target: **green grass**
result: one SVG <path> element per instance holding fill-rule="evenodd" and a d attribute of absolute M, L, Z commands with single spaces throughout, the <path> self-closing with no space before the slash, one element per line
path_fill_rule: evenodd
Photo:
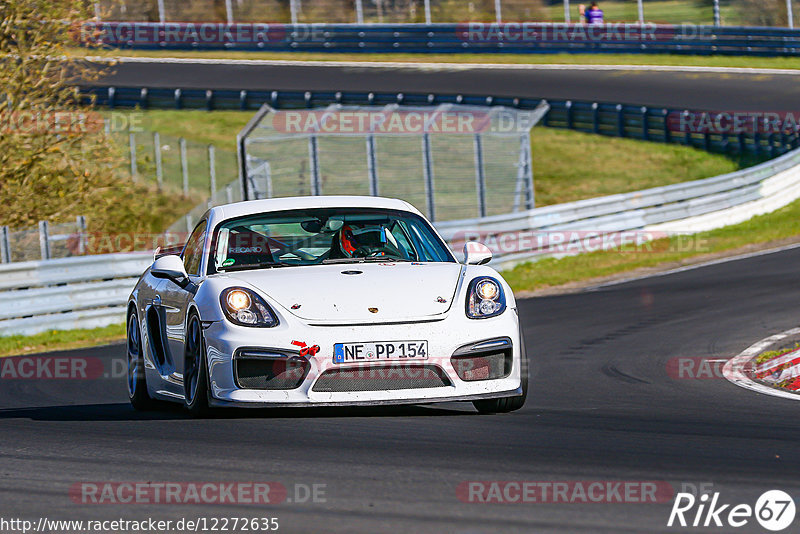
<path fill-rule="evenodd" d="M 643 189 L 713 176 L 737 170 L 739 166 L 733 161 L 725 157 L 678 145 L 669 145 L 645 142 L 631 139 L 605 137 L 573 131 L 540 127 L 533 130 L 534 179 L 537 205 L 541 206 Z"/>
<path fill-rule="evenodd" d="M 800 348 L 800 342 L 793 347 L 788 347 L 778 350 L 768 351 L 761 354 L 756 358 L 755 363 L 760 364 L 764 363 L 770 360 L 781 356 L 790 352 L 792 352 Z"/>
<path fill-rule="evenodd" d="M 775 212 L 755 217 L 742 223 L 696 234 L 690 237 L 676 237 L 651 242 L 652 250 L 628 251 L 602 251 L 561 258 L 545 258 L 539 261 L 526 263 L 504 272 L 504 276 L 515 291 L 530 291 L 619 274 L 637 269 L 680 265 L 697 256 L 732 251 L 749 245 L 771 243 L 796 237 L 800 232 L 800 199 Z"/>
<path fill-rule="evenodd" d="M 431 63 L 457 63 L 461 64 L 482 63 L 521 64 L 626 65 L 725 67 L 791 69 L 800 69 L 800 57 L 768 57 L 703 56 L 660 54 L 535 54 L 412 54 L 330 53 L 233 51 L 223 50 L 198 51 L 146 50 L 115 50 L 101 53 L 108 56 L 201 58 L 295 61 L 345 61 Z M 80 55 L 87 54 L 86 50 L 81 49 L 73 52 Z M 92 55 L 99 55 L 99 51 L 90 51 Z"/>
<path fill-rule="evenodd" d="M 99 328 L 62 331 L 55 330 L 29 336 L 16 335 L 0 337 L 0 357 L 36 353 L 57 350 L 64 350 L 101 345 L 124 339 L 126 332 L 125 324 L 118 324 Z"/>

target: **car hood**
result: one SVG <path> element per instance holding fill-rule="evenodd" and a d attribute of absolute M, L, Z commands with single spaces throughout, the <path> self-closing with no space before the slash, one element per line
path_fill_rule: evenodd
<path fill-rule="evenodd" d="M 457 263 L 421 263 L 400 262 L 396 263 L 361 263 L 277 268 L 231 273 L 229 278 L 249 284 L 294 315 L 309 322 L 336 324 L 356 324 L 370 322 L 397 322 L 434 319 L 447 313 L 451 308 L 462 266 Z"/>

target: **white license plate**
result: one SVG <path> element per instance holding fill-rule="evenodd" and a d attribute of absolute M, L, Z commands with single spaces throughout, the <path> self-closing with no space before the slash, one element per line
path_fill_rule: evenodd
<path fill-rule="evenodd" d="M 428 356 L 428 341 L 391 341 L 386 342 L 344 343 L 335 344 L 333 362 L 338 363 L 380 361 L 395 361 L 426 360 Z"/>

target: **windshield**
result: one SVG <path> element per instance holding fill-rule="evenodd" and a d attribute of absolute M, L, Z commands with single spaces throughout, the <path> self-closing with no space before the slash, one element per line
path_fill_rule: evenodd
<path fill-rule="evenodd" d="M 312 265 L 331 263 L 354 263 L 374 261 L 456 262 L 449 250 L 424 219 L 412 213 L 390 210 L 346 208 L 318 208 L 256 214 L 223 222 L 217 227 L 213 240 L 209 273 L 260 268 Z"/>

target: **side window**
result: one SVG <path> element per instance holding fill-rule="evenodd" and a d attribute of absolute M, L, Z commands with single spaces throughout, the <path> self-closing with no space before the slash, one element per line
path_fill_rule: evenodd
<path fill-rule="evenodd" d="M 206 233 L 206 221 L 202 221 L 194 230 L 187 241 L 183 254 L 183 261 L 187 274 L 196 275 L 199 273 Z"/>

